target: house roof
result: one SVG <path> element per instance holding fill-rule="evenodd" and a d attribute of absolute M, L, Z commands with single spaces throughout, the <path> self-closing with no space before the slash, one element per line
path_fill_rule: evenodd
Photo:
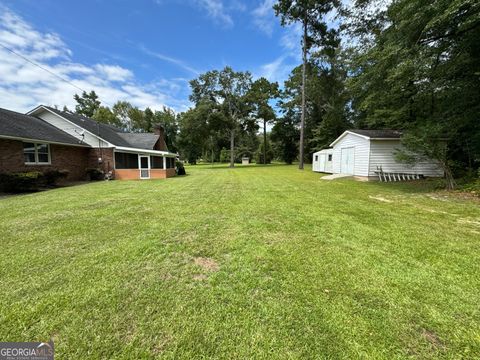
<path fill-rule="evenodd" d="M 371 130 L 357 129 L 353 129 L 351 130 L 347 130 L 350 132 L 364 136 L 365 136 L 371 139 L 397 139 L 401 138 L 402 134 L 402 131 L 398 130 L 387 129 L 379 130 Z"/>
<path fill-rule="evenodd" d="M 104 124 L 96 121 L 88 117 L 83 116 L 69 112 L 65 111 L 61 111 L 57 109 L 47 106 L 43 106 L 43 107 L 77 125 L 83 128 L 89 132 L 116 146 L 121 146 L 132 147 L 132 144 L 131 144 L 119 135 L 124 131 L 111 125 Z"/>
<path fill-rule="evenodd" d="M 9 110 L 0 108 L 0 137 L 17 138 L 27 140 L 34 140 L 71 145 L 76 145 L 87 146 L 78 139 L 64 132 L 43 120 L 33 116 L 27 115 Z"/>
<path fill-rule="evenodd" d="M 152 133 L 119 133 L 118 135 L 126 141 L 133 147 L 144 149 L 153 149 L 160 136 Z"/>
<path fill-rule="evenodd" d="M 152 150 L 154 147 L 160 136 L 152 133 L 130 133 L 111 125 L 98 122 L 90 118 L 73 113 L 60 110 L 45 106 L 44 107 L 53 112 L 90 132 L 115 146 L 135 148 Z"/>

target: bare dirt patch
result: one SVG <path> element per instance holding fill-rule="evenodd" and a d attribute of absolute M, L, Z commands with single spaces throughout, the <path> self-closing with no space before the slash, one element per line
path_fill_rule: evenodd
<path fill-rule="evenodd" d="M 445 347 L 444 343 L 441 340 L 434 332 L 426 329 L 422 329 L 422 334 L 421 332 L 422 337 L 436 349 L 444 349 Z"/>
<path fill-rule="evenodd" d="M 204 257 L 198 257 L 194 258 L 194 264 L 200 267 L 204 270 L 210 272 L 216 272 L 219 270 L 219 266 L 217 262 L 213 259 Z"/>

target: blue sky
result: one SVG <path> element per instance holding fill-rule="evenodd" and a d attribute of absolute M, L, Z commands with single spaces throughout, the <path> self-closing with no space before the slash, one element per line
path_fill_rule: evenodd
<path fill-rule="evenodd" d="M 94 0 L 70 1 L 0 0 L 0 44 L 31 60 L 84 90 L 95 89 L 105 104 L 112 104 L 118 100 L 127 100 L 142 108 L 149 106 L 157 109 L 165 105 L 180 111 L 188 108 L 189 80 L 208 70 L 231 66 L 236 70 L 250 70 L 255 77 L 264 76 L 271 80 L 282 82 L 294 66 L 300 63 L 298 27 L 282 28 L 272 9 L 273 0 L 240 1 L 236 0 L 156 0 L 120 1 Z M 24 112 L 40 103 L 51 105 L 73 105 L 72 95 L 80 90 L 0 47 L 0 107 Z"/>

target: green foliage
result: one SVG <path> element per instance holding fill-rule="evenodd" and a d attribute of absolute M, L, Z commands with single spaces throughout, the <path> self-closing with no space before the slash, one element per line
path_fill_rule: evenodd
<path fill-rule="evenodd" d="M 99 168 L 88 168 L 86 169 L 86 173 L 87 175 L 89 180 L 94 181 L 104 180 L 105 174 L 103 170 Z"/>
<path fill-rule="evenodd" d="M 87 94 L 84 90 L 80 96 L 77 94 L 74 95 L 74 99 L 77 103 L 75 107 L 75 112 L 80 115 L 88 117 L 92 117 L 99 108 L 101 103 L 99 99 L 97 94 L 93 90 L 88 93 Z"/>
<path fill-rule="evenodd" d="M 293 117 L 288 115 L 280 119 L 278 119 L 272 129 L 271 136 L 273 152 L 274 152 L 274 157 L 285 162 L 285 163 L 290 164 L 297 159 L 298 153 L 298 144 L 299 132 L 296 126 L 296 122 Z"/>
<path fill-rule="evenodd" d="M 101 123 L 112 125 L 116 127 L 121 128 L 122 124 L 119 118 L 111 111 L 109 107 L 104 106 L 100 106 L 95 112 L 92 117 L 95 120 Z"/>
<path fill-rule="evenodd" d="M 55 186 L 59 180 L 67 177 L 69 172 L 66 170 L 48 170 L 44 172 L 34 171 L 25 172 L 5 173 L 0 173 L 0 192 L 18 193 L 39 191 L 41 189 Z"/>
<path fill-rule="evenodd" d="M 163 127 L 165 136 L 165 141 L 168 149 L 172 152 L 178 152 L 178 135 L 179 129 L 178 118 L 175 112 L 171 109 L 164 106 L 162 110 L 156 111 L 151 119 L 150 126 L 153 124 L 159 124 Z M 150 114 L 147 114 L 147 110 L 151 110 L 147 108 L 145 112 L 146 117 L 150 117 Z"/>
<path fill-rule="evenodd" d="M 44 172 L 43 173 L 43 179 L 46 185 L 49 186 L 55 186 L 59 180 L 64 179 L 68 177 L 69 171 L 67 170 L 49 170 Z"/>
<path fill-rule="evenodd" d="M 265 149 L 264 144 L 264 142 L 261 142 L 258 149 L 255 154 L 255 160 L 257 164 L 270 164 L 273 159 L 273 151 L 269 141 L 266 142 L 267 145 Z M 264 159 L 264 155 L 265 153 L 266 157 Z"/>
<path fill-rule="evenodd" d="M 230 160 L 230 150 L 225 149 L 227 148 L 222 148 L 220 152 L 220 162 L 223 163 L 228 163 Z"/>
<path fill-rule="evenodd" d="M 210 131 L 218 133 L 227 133 L 230 139 L 230 166 L 233 167 L 235 159 L 235 141 L 238 134 L 247 131 L 258 128 L 255 119 L 249 116 L 252 110 L 252 105 L 249 99 L 249 95 L 252 84 L 252 75 L 248 72 L 235 72 L 231 67 L 225 67 L 222 71 L 215 70 L 206 72 L 190 82 L 192 92 L 189 99 L 197 106 L 207 106 L 211 111 L 210 116 L 214 113 L 221 113 L 214 116 L 222 121 L 215 126 L 210 126 Z"/>
<path fill-rule="evenodd" d="M 43 173 L 36 171 L 31 171 L 32 172 L 4 173 L 0 174 L 0 191 L 12 193 L 33 192 L 39 190 L 42 184 L 43 177 Z"/>
<path fill-rule="evenodd" d="M 183 162 L 179 161 L 176 161 L 176 174 L 180 176 L 186 175 L 185 167 L 184 166 Z"/>
<path fill-rule="evenodd" d="M 370 41 L 358 48 L 353 62 L 352 77 L 350 83 L 357 126 L 376 128 L 392 128 L 409 130 L 409 139 L 403 143 L 412 150 L 431 154 L 435 147 L 429 139 L 435 139 L 439 133 L 448 137 L 447 167 L 454 165 L 454 169 L 476 168 L 480 167 L 480 123 L 477 118 L 480 111 L 480 94 L 478 90 L 480 77 L 480 53 L 477 48 L 480 35 L 480 2 L 471 0 L 443 0 L 432 2 L 417 0 L 404 0 L 391 3 L 385 12 L 377 13 L 371 22 L 353 21 L 353 31 L 358 34 L 370 34 Z"/>

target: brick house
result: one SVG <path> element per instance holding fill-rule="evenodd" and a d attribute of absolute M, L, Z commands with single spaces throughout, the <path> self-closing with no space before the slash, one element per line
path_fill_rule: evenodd
<path fill-rule="evenodd" d="M 116 179 L 143 179 L 166 178 L 175 175 L 175 154 L 168 151 L 164 138 L 163 130 L 159 128 L 153 133 L 129 133 L 115 127 L 97 122 L 90 118 L 41 105 L 26 114 L 23 114 L 0 108 L 0 173 L 27 171 L 68 170 L 68 180 L 81 180 L 86 178 L 86 170 L 90 168 L 98 168 L 106 173 L 111 172 Z"/>

